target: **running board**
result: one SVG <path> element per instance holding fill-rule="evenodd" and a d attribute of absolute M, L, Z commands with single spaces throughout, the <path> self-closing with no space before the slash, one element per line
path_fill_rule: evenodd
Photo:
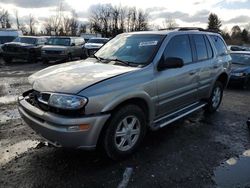
<path fill-rule="evenodd" d="M 193 112 L 198 110 L 205 106 L 208 103 L 202 102 L 198 102 L 183 108 L 179 110 L 165 116 L 155 121 L 153 125 L 154 129 L 161 128 L 179 119 L 192 113 Z"/>

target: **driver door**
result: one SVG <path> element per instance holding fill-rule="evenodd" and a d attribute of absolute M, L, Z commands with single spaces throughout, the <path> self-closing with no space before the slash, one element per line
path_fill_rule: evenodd
<path fill-rule="evenodd" d="M 157 78 L 158 100 L 157 117 L 160 117 L 177 110 L 182 108 L 190 104 L 195 102 L 197 99 L 198 79 L 198 75 L 199 71 L 196 67 L 195 63 L 193 63 L 193 53 L 191 45 L 191 41 L 189 35 L 185 34 L 179 35 L 173 37 L 168 43 L 164 51 L 162 59 L 164 62 L 166 58 L 173 57 L 180 58 L 184 61 L 184 66 L 179 68 L 168 68 L 157 72 Z"/>

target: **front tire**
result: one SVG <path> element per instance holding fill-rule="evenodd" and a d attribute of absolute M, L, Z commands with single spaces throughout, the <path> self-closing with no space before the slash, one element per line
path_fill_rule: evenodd
<path fill-rule="evenodd" d="M 108 157 L 114 160 L 122 159 L 133 153 L 140 144 L 144 137 L 146 132 L 146 119 L 145 115 L 143 111 L 140 107 L 130 104 L 132 105 L 126 105 L 121 108 L 115 113 L 113 115 L 109 121 L 108 126 L 104 134 L 103 141 L 103 148 Z"/>
<path fill-rule="evenodd" d="M 217 81 L 216 81 L 213 88 L 210 98 L 208 99 L 208 103 L 205 108 L 205 111 L 209 113 L 214 113 L 219 107 L 221 103 L 223 95 L 223 90 L 224 88 L 221 82 Z"/>

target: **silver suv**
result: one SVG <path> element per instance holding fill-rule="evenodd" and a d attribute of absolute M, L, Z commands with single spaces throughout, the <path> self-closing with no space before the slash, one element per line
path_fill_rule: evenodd
<path fill-rule="evenodd" d="M 42 47 L 41 52 L 41 57 L 44 63 L 48 63 L 50 61 L 70 61 L 74 58 L 78 57 L 83 58 L 85 55 L 83 50 L 82 47 L 83 46 L 85 42 L 83 38 L 79 37 L 49 37 L 47 41 L 45 46 Z"/>
<path fill-rule="evenodd" d="M 30 76 L 29 81 L 34 87 L 19 97 L 19 109 L 20 113 L 29 126 L 55 146 L 73 148 L 92 149 L 100 146 L 111 159 L 120 159 L 134 152 L 143 139 L 147 130 L 156 130 L 199 109 L 203 108 L 208 112 L 215 112 L 222 101 L 223 91 L 227 84 L 229 76 L 231 58 L 227 50 L 226 44 L 219 34 L 204 31 L 183 29 L 178 29 L 170 31 L 139 32 L 120 34 L 106 44 L 91 57 L 83 61 L 73 62 L 66 65 L 62 64 L 44 69 Z"/>

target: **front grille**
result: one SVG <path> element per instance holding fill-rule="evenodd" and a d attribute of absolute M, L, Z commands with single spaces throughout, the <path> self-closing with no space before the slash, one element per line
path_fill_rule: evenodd
<path fill-rule="evenodd" d="M 31 105 L 44 111 L 48 111 L 56 114 L 63 115 L 71 117 L 79 117 L 84 115 L 85 114 L 85 110 L 84 108 L 76 110 L 67 110 L 61 109 L 54 107 L 48 105 L 49 97 L 50 99 L 50 94 L 48 93 L 41 93 L 35 90 L 31 90 L 24 93 L 23 96 L 27 102 L 31 104 Z"/>

